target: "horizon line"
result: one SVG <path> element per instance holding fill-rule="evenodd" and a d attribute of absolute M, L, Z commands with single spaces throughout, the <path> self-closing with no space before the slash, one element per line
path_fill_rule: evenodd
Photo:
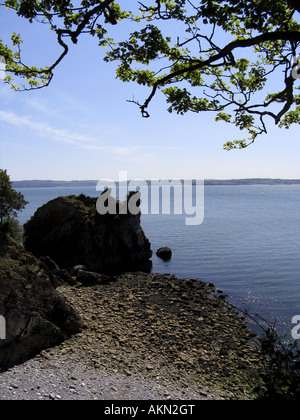
<path fill-rule="evenodd" d="M 185 178 L 146 178 L 148 179 L 140 178 L 134 178 L 122 181 L 118 180 L 112 180 L 110 181 L 117 182 L 144 181 L 157 181 L 155 182 L 164 181 L 182 181 L 186 180 L 201 181 L 212 181 L 216 182 L 221 181 L 278 181 L 296 181 L 300 182 L 300 178 L 280 178 L 258 177 L 247 177 L 245 178 Z M 57 179 L 30 179 L 12 180 L 13 183 L 18 182 L 51 182 L 59 183 L 57 182 L 66 183 L 76 182 L 95 183 L 105 180 L 109 180 L 109 178 L 103 178 L 101 179 L 73 179 L 69 180 Z"/>

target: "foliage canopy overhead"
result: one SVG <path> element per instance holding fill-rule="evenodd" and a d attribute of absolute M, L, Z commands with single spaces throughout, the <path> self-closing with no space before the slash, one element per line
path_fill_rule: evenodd
<path fill-rule="evenodd" d="M 223 0 L 150 0 L 130 2 L 131 10 L 121 8 L 122 1 L 102 0 L 83 0 L 74 4 L 69 0 L 5 0 L 1 5 L 14 10 L 20 16 L 32 22 L 36 21 L 48 25 L 56 34 L 58 43 L 62 49 L 57 59 L 46 68 L 39 68 L 24 64 L 21 55 L 22 38 L 14 32 L 11 38 L 13 46 L 9 47 L 0 40 L 0 55 L 6 60 L 6 76 L 4 80 L 16 90 L 40 89 L 50 84 L 56 68 L 69 51 L 69 44 L 76 44 L 80 36 L 87 34 L 98 37 L 99 45 L 107 48 L 106 61 L 118 61 L 117 77 L 124 82 L 135 82 L 149 88 L 149 95 L 141 101 L 131 101 L 138 105 L 144 117 L 149 117 L 149 109 L 153 98 L 160 91 L 165 95 L 169 111 L 184 114 L 188 112 L 215 112 L 217 120 L 226 121 L 249 133 L 248 139 L 230 141 L 224 145 L 225 149 L 244 148 L 253 143 L 257 136 L 266 132 L 269 118 L 281 127 L 288 128 L 293 124 L 300 124 L 299 63 L 300 26 L 299 22 L 300 0 Z M 114 41 L 109 33 L 111 26 L 119 24 L 123 20 L 129 20 L 133 29 L 126 39 Z M 17 86 L 13 80 L 22 79 L 21 85 Z"/>

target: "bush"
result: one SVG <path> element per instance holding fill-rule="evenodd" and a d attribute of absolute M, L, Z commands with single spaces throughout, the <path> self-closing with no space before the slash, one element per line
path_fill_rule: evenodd
<path fill-rule="evenodd" d="M 9 218 L 9 219 L 3 221 L 0 225 L 0 232 L 5 235 L 9 235 L 11 238 L 15 239 L 18 243 L 23 244 L 23 228 L 19 223 L 17 219 L 13 218 Z"/>
<path fill-rule="evenodd" d="M 19 193 L 15 190 L 12 187 L 9 175 L 8 175 L 6 170 L 0 169 L 0 224 L 6 223 L 8 221 L 12 218 L 17 216 L 17 212 L 22 210 L 28 203 L 24 198 L 24 197 L 19 191 Z"/>
<path fill-rule="evenodd" d="M 23 228 L 19 223 L 17 219 L 11 218 L 10 217 L 8 224 L 8 231 L 10 236 L 14 239 L 21 244 L 23 244 Z"/>
<path fill-rule="evenodd" d="M 264 364 L 264 369 L 261 374 L 262 384 L 256 390 L 259 399 L 276 400 L 296 400 L 300 399 L 300 351 L 297 340 L 291 342 L 288 340 L 283 340 L 276 331 L 275 325 L 271 325 L 264 319 L 257 314 L 249 314 L 248 311 L 241 311 L 246 317 L 260 327 L 262 333 L 257 339 L 258 344 Z"/>
<path fill-rule="evenodd" d="M 263 381 L 263 385 L 260 390 L 259 395 L 260 399 L 279 400 L 299 400 L 300 396 L 300 352 L 296 339 L 293 343 L 283 344 L 279 336 L 273 328 L 268 328 L 259 340 L 262 353 L 266 362 L 266 366 L 262 376 Z"/>

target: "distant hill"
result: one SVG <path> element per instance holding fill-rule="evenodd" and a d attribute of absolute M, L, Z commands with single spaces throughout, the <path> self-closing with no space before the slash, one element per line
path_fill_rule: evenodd
<path fill-rule="evenodd" d="M 242 179 L 220 180 L 205 180 L 205 185 L 291 185 L 300 184 L 300 180 L 294 179 L 282 179 L 260 178 L 250 178 L 248 179 Z"/>
<path fill-rule="evenodd" d="M 96 187 L 98 180 L 79 180 L 65 181 L 43 180 L 24 180 L 20 181 L 12 181 L 13 188 L 40 188 L 63 187 Z M 295 185 L 300 184 L 300 179 L 282 179 L 260 178 L 247 178 L 245 179 L 238 179 L 220 180 L 208 179 L 204 181 L 205 185 Z M 152 181 L 152 185 L 156 185 L 160 183 L 156 181 Z"/>
<path fill-rule="evenodd" d="M 87 187 L 91 186 L 92 187 L 96 186 L 98 181 L 94 180 L 80 180 L 64 181 L 42 180 L 23 180 L 21 181 L 13 181 L 12 184 L 13 188 L 35 188 L 68 187 Z"/>

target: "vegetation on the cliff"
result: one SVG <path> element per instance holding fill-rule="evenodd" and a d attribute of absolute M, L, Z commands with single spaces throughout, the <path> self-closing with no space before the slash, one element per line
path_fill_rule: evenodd
<path fill-rule="evenodd" d="M 17 217 L 17 211 L 23 210 L 27 203 L 22 194 L 13 189 L 11 183 L 10 178 L 6 170 L 0 169 L 0 223 L 2 224 L 7 220 L 12 217 Z"/>
<path fill-rule="evenodd" d="M 12 188 L 12 184 L 6 170 L 0 169 L 0 230 L 3 232 L 8 234 L 19 242 L 22 242 L 22 229 L 18 222 L 16 218 L 18 212 L 25 208 L 26 204 L 28 204 L 23 195 Z"/>
<path fill-rule="evenodd" d="M 274 400 L 299 400 L 300 396 L 300 351 L 297 340 L 291 342 L 285 343 L 273 326 L 269 325 L 264 330 L 263 334 L 259 338 L 259 347 L 264 361 L 265 367 L 262 373 L 263 384 L 260 388 L 259 393 L 259 397 L 263 399 Z"/>

